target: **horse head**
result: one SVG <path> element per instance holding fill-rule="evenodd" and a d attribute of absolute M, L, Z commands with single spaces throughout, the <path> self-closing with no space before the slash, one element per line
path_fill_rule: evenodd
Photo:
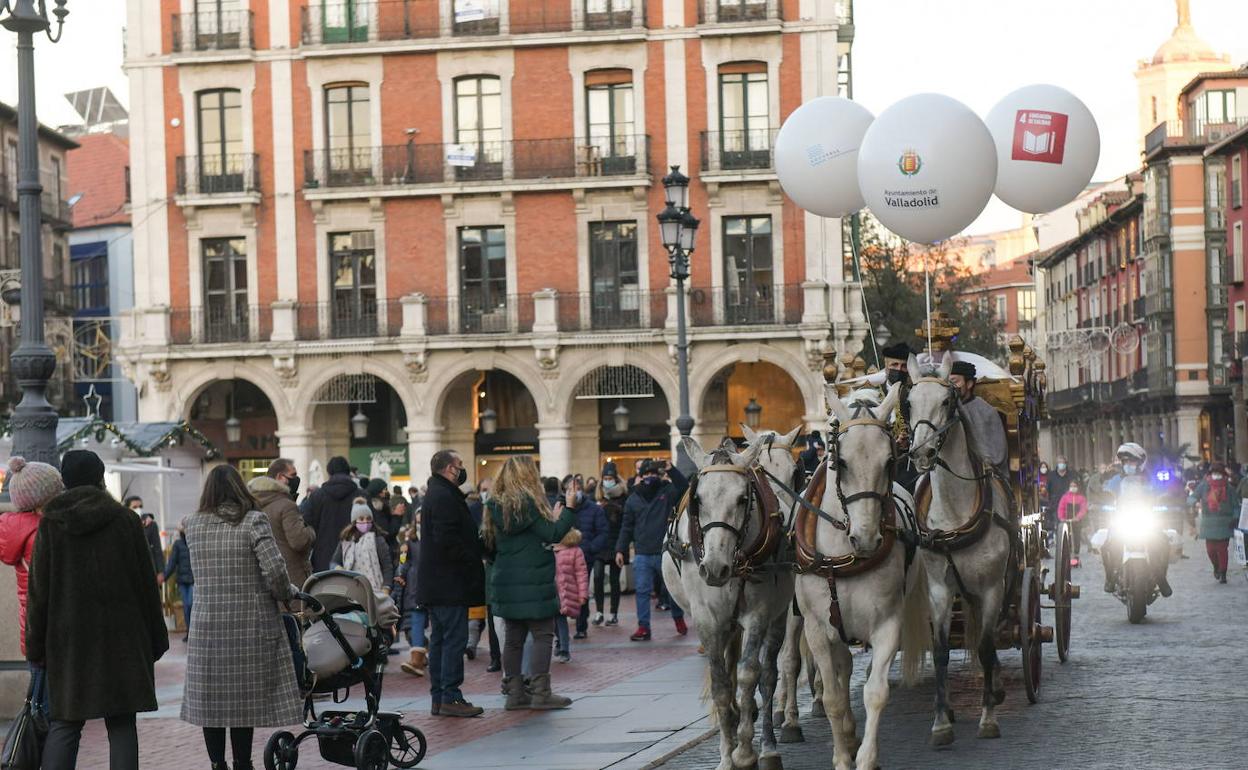
<path fill-rule="evenodd" d="M 683 448 L 698 469 L 691 489 L 689 505 L 696 508 L 703 550 L 699 573 L 708 585 L 714 587 L 725 585 L 732 576 L 738 551 L 744 546 L 750 524 L 751 508 L 760 504 L 751 487 L 752 480 L 748 472 L 755 464 L 764 446 L 757 442 L 742 453 L 734 452 L 727 441 L 710 453 L 705 452 L 694 438 L 686 437 L 682 439 Z"/>
<path fill-rule="evenodd" d="M 957 416 L 958 394 L 949 381 L 953 362 L 953 354 L 947 354 L 939 367 L 928 365 L 921 369 L 914 355 L 909 356 L 908 371 L 918 374 L 909 390 L 908 401 L 911 425 L 911 456 L 917 469 L 923 472 L 929 471 L 934 467 L 950 423 Z"/>
<path fill-rule="evenodd" d="M 847 533 L 851 545 L 857 553 L 864 554 L 876 551 L 883 539 L 883 515 L 892 498 L 893 441 L 888 420 L 900 397 L 899 384 L 891 386 L 882 401 L 874 405 L 859 400 L 850 407 L 840 400 L 835 386 L 831 384 L 825 386 L 825 395 L 830 413 L 828 432 L 828 450 L 829 482 L 825 485 L 824 498 L 821 504 L 824 510 L 832 509 L 834 501 L 848 520 Z"/>
<path fill-rule="evenodd" d="M 776 431 L 770 430 L 755 431 L 746 425 L 741 424 L 747 447 L 761 445 L 757 463 L 772 476 L 782 481 L 796 491 L 800 492 L 805 477 L 793 452 L 801 428 L 800 424 L 787 434 L 780 434 Z M 772 485 L 777 497 L 785 501 L 786 505 L 792 505 L 793 501 L 787 492 Z"/>

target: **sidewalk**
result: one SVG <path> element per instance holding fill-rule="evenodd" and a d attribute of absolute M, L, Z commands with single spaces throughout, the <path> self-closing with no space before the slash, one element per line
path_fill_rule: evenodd
<path fill-rule="evenodd" d="M 635 626 L 635 613 L 621 613 L 619 627 L 591 627 L 589 640 L 573 641 L 573 662 L 551 665 L 555 690 L 576 700 L 571 709 L 552 712 L 502 711 L 501 674 L 485 673 L 488 657 L 485 639 L 476 660 L 466 662 L 465 697 L 486 709 L 484 717 L 473 719 L 436 718 L 429 715 L 428 680 L 409 677 L 397 669 L 404 656 L 393 657 L 384 685 L 383 708 L 406 713 L 405 721 L 423 730 L 430 748 L 421 768 L 548 768 L 552 770 L 598 770 L 606 767 L 638 770 L 705 735 L 705 727 L 689 727 L 705 717 L 706 707 L 700 700 L 705 662 L 696 653 L 696 634 L 678 637 L 666 612 L 654 614 L 655 641 L 635 644 L 627 639 Z M 200 730 L 178 720 L 183 684 L 186 646 L 176 634 L 169 654 L 156 665 L 159 711 L 139 716 L 141 766 L 165 770 L 200 769 L 208 765 Z M 107 739 L 102 721 L 94 721 L 84 729 L 79 768 L 107 767 Z M 305 743 L 298 762 L 301 770 L 342 767 L 321 760 L 314 743 Z M 277 728 L 256 731 L 254 761 L 259 769 L 264 743 Z M 362 698 L 353 698 L 343 706 L 317 705 L 334 708 L 362 707 Z M 633 608 L 633 596 L 622 599 L 622 607 Z"/>

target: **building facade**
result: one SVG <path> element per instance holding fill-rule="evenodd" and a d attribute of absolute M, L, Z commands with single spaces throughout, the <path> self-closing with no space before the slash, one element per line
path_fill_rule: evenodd
<path fill-rule="evenodd" d="M 1232 387 L 1237 460 L 1248 463 L 1248 422 L 1243 381 L 1244 362 L 1248 355 L 1248 289 L 1244 281 L 1248 259 L 1248 208 L 1245 204 L 1245 197 L 1248 193 L 1245 171 L 1248 167 L 1248 125 L 1244 125 L 1205 150 L 1206 157 L 1219 160 L 1224 173 L 1225 185 L 1225 251 L 1228 261 L 1227 271 L 1228 295 L 1228 327 L 1233 337 L 1233 360 L 1229 377 Z"/>
<path fill-rule="evenodd" d="M 47 398 L 59 411 L 71 408 L 74 400 L 72 369 L 69 352 L 72 345 L 72 301 L 68 290 L 69 250 L 67 232 L 71 225 L 71 210 L 67 182 L 67 156 L 77 145 L 73 140 L 56 131 L 41 125 L 38 132 L 41 196 L 45 329 L 46 342 L 58 355 L 57 367 L 48 385 Z M 0 291 L 20 285 L 21 261 L 18 191 L 19 171 L 19 145 L 16 109 L 0 102 Z M 19 341 L 20 310 L 17 303 L 11 305 L 0 299 L 0 360 L 5 363 L 0 381 L 0 412 L 9 413 L 21 399 L 21 392 L 6 363 Z"/>
<path fill-rule="evenodd" d="M 395 476 L 424 477 L 428 459 L 438 447 L 454 446 L 483 471 L 511 453 L 533 454 L 546 474 L 596 473 L 605 458 L 624 460 L 670 450 L 678 408 L 674 357 L 676 302 L 685 301 L 690 321 L 692 412 L 704 441 L 739 433 L 748 403 L 762 406 L 761 424 L 778 428 L 821 425 L 820 357 L 825 350 L 857 351 L 866 329 L 858 290 L 845 279 L 842 223 L 805 214 L 782 195 L 772 165 L 770 147 L 783 117 L 811 97 L 849 93 L 852 4 L 827 0 L 386 0 L 356 3 L 349 0 L 128 0 L 127 70 L 130 77 L 135 306 L 124 324 L 121 356 L 138 389 L 141 419 L 191 418 L 239 467 L 256 468 L 280 452 L 302 463 L 348 453 L 366 475 L 384 462 Z M 686 297 L 677 298 L 654 216 L 663 206 L 662 178 L 671 164 L 689 173 L 693 214 L 701 220 Z"/>
<path fill-rule="evenodd" d="M 980 274 L 981 284 L 963 296 L 966 301 L 976 303 L 982 311 L 990 311 L 1001 326 L 1002 343 L 1019 334 L 1030 342 L 1034 342 L 1034 329 L 1037 312 L 1036 301 L 1036 285 L 1032 275 L 1032 261 L 1037 254 L 1033 252 L 994 266 Z"/>

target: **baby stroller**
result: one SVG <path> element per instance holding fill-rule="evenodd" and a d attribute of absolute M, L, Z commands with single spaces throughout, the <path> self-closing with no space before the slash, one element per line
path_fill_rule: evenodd
<path fill-rule="evenodd" d="M 316 573 L 309 578 L 296 598 L 304 604 L 301 616 L 285 615 L 299 685 L 304 696 L 304 731 L 297 736 L 285 730 L 272 734 L 266 745 L 263 758 L 266 770 L 296 770 L 300 743 L 315 735 L 321 755 L 327 761 L 363 770 L 385 770 L 390 767 L 414 768 L 426 753 L 426 737 L 415 727 L 401 724 L 402 713 L 379 711 L 383 674 L 393 636 L 390 629 L 399 617 L 391 602 L 381 609 L 368 579 L 357 573 L 339 570 Z M 366 711 L 327 710 L 317 714 L 313 695 L 331 693 L 336 704 L 345 702 L 352 686 L 359 684 L 364 686 Z"/>

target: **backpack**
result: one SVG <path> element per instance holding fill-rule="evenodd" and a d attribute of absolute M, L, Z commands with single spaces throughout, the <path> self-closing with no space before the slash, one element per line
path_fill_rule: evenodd
<path fill-rule="evenodd" d="M 1208 480 L 1208 489 L 1206 493 L 1204 503 L 1205 511 L 1209 513 L 1221 513 L 1227 502 L 1228 498 L 1228 481 L 1225 477 L 1217 480 L 1212 479 Z"/>

